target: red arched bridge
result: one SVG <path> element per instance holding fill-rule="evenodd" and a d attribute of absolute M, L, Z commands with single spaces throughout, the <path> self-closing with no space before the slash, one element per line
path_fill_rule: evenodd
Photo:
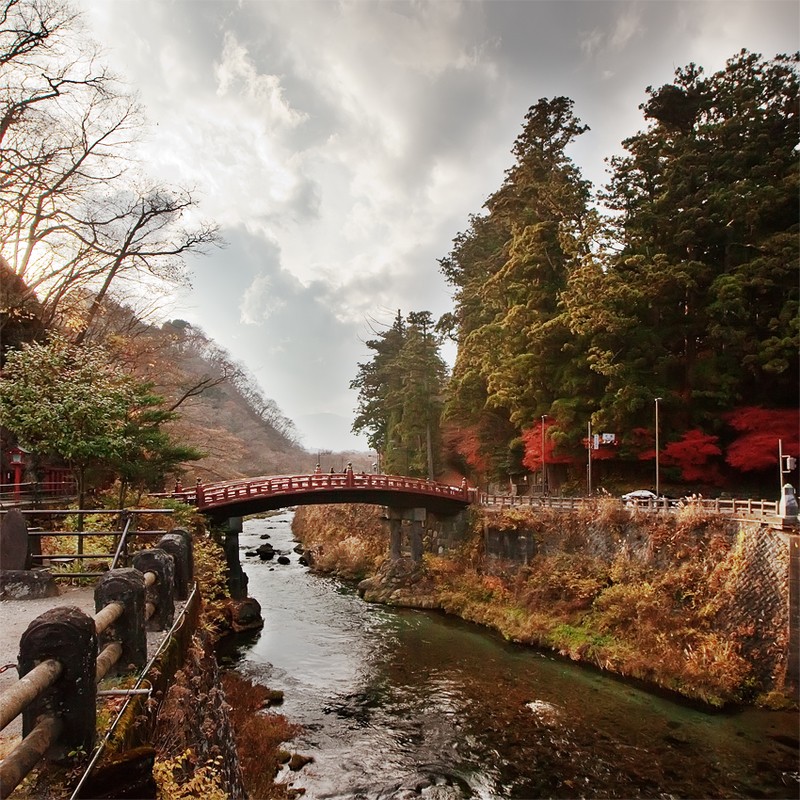
<path fill-rule="evenodd" d="M 382 505 L 400 509 L 423 508 L 434 513 L 446 515 L 456 514 L 476 500 L 476 490 L 468 487 L 465 480 L 461 486 L 453 486 L 413 477 L 378 474 L 356 473 L 349 469 L 343 473 L 256 477 L 209 484 L 200 484 L 190 489 L 177 488 L 171 496 L 182 500 L 216 521 L 299 505 L 357 503 Z"/>

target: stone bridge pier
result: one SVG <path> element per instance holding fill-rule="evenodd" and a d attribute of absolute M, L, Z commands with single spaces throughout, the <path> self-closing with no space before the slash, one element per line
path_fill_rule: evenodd
<path fill-rule="evenodd" d="M 423 554 L 423 536 L 426 523 L 427 513 L 425 508 L 400 509 L 388 507 L 386 518 L 388 522 L 390 533 L 390 559 L 397 562 L 402 556 L 402 541 L 403 523 L 408 522 L 409 537 L 411 557 L 414 562 L 421 562 Z"/>
<path fill-rule="evenodd" d="M 239 536 L 243 529 L 243 517 L 228 517 L 220 527 L 224 536 L 223 546 L 225 554 L 228 571 L 227 583 L 231 598 L 235 600 L 241 600 L 247 597 L 248 578 L 242 567 L 239 552 Z"/>

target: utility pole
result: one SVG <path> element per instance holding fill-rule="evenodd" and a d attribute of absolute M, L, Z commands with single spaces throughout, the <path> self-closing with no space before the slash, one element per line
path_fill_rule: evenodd
<path fill-rule="evenodd" d="M 660 496 L 659 489 L 659 401 L 663 399 L 660 397 L 656 397 L 655 400 L 655 493 L 658 498 Z"/>
<path fill-rule="evenodd" d="M 546 469 L 545 436 L 545 421 L 548 415 L 543 414 L 541 418 L 542 425 L 541 434 L 542 473 L 542 495 L 544 496 L 546 493 L 547 476 Z"/>
<path fill-rule="evenodd" d="M 588 457 L 587 480 L 588 496 L 591 496 L 592 492 L 592 460 L 591 456 L 592 444 L 592 429 L 591 420 L 588 421 L 588 430 L 587 447 Z"/>

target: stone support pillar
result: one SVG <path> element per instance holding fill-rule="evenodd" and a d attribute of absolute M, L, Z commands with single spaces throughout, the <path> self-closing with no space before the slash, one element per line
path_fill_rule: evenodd
<path fill-rule="evenodd" d="M 50 746 L 49 758 L 62 759 L 70 752 L 81 748 L 88 753 L 92 751 L 96 735 L 96 693 L 95 672 L 98 648 L 94 620 L 75 606 L 62 606 L 47 611 L 32 621 L 20 639 L 18 670 L 21 679 L 39 663 L 49 659 L 59 660 L 63 668 L 60 677 L 23 710 L 23 737 L 28 735 L 36 726 L 41 717 L 54 716 L 62 721 L 57 741 Z"/>
<path fill-rule="evenodd" d="M 410 535 L 411 553 L 411 557 L 414 562 L 421 562 L 423 553 L 423 523 L 414 519 L 411 523 Z"/>
<path fill-rule="evenodd" d="M 241 566 L 239 547 L 239 535 L 243 529 L 241 517 L 233 517 L 228 519 L 223 527 L 224 537 L 224 549 L 228 571 L 227 581 L 231 599 L 240 600 L 247 598 L 248 579 Z"/>
<path fill-rule="evenodd" d="M 390 530 L 390 559 L 397 562 L 402 556 L 402 519 L 389 517 L 388 521 Z"/>
<path fill-rule="evenodd" d="M 122 648 L 122 653 L 116 667 L 121 671 L 126 671 L 130 668 L 141 669 L 147 664 L 147 645 L 145 623 L 145 584 L 142 571 L 132 568 L 123 568 L 110 571 L 99 578 L 94 592 L 96 612 L 100 611 L 112 602 L 121 603 L 124 607 L 123 613 L 107 630 L 100 634 L 99 643 L 100 648 L 112 641 L 120 642 Z"/>
<path fill-rule="evenodd" d="M 401 509 L 389 507 L 386 512 L 390 528 L 390 560 L 399 560 L 402 556 L 402 526 L 404 521 L 410 522 L 410 547 L 412 560 L 418 562 L 422 561 L 423 547 L 423 536 L 426 518 L 426 512 L 425 508 Z"/>

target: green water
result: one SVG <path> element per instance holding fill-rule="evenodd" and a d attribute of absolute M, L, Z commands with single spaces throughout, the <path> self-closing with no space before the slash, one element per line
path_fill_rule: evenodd
<path fill-rule="evenodd" d="M 314 575 L 297 563 L 288 514 L 273 519 L 247 521 L 241 538 L 243 563 L 250 580 L 249 593 L 261 603 L 266 622 L 263 632 L 239 640 L 228 655 L 242 673 L 286 693 L 282 712 L 306 728 L 291 748 L 313 756 L 316 762 L 286 777 L 311 798 L 357 798 L 409 800 L 413 798 L 689 798 L 798 798 L 798 715 L 748 710 L 736 713 L 711 713 L 652 694 L 613 677 L 508 643 L 481 628 L 435 613 L 401 610 L 366 604 L 349 588 L 336 581 Z M 274 547 L 290 556 L 291 564 L 283 566 L 245 556 L 267 532 Z"/>

